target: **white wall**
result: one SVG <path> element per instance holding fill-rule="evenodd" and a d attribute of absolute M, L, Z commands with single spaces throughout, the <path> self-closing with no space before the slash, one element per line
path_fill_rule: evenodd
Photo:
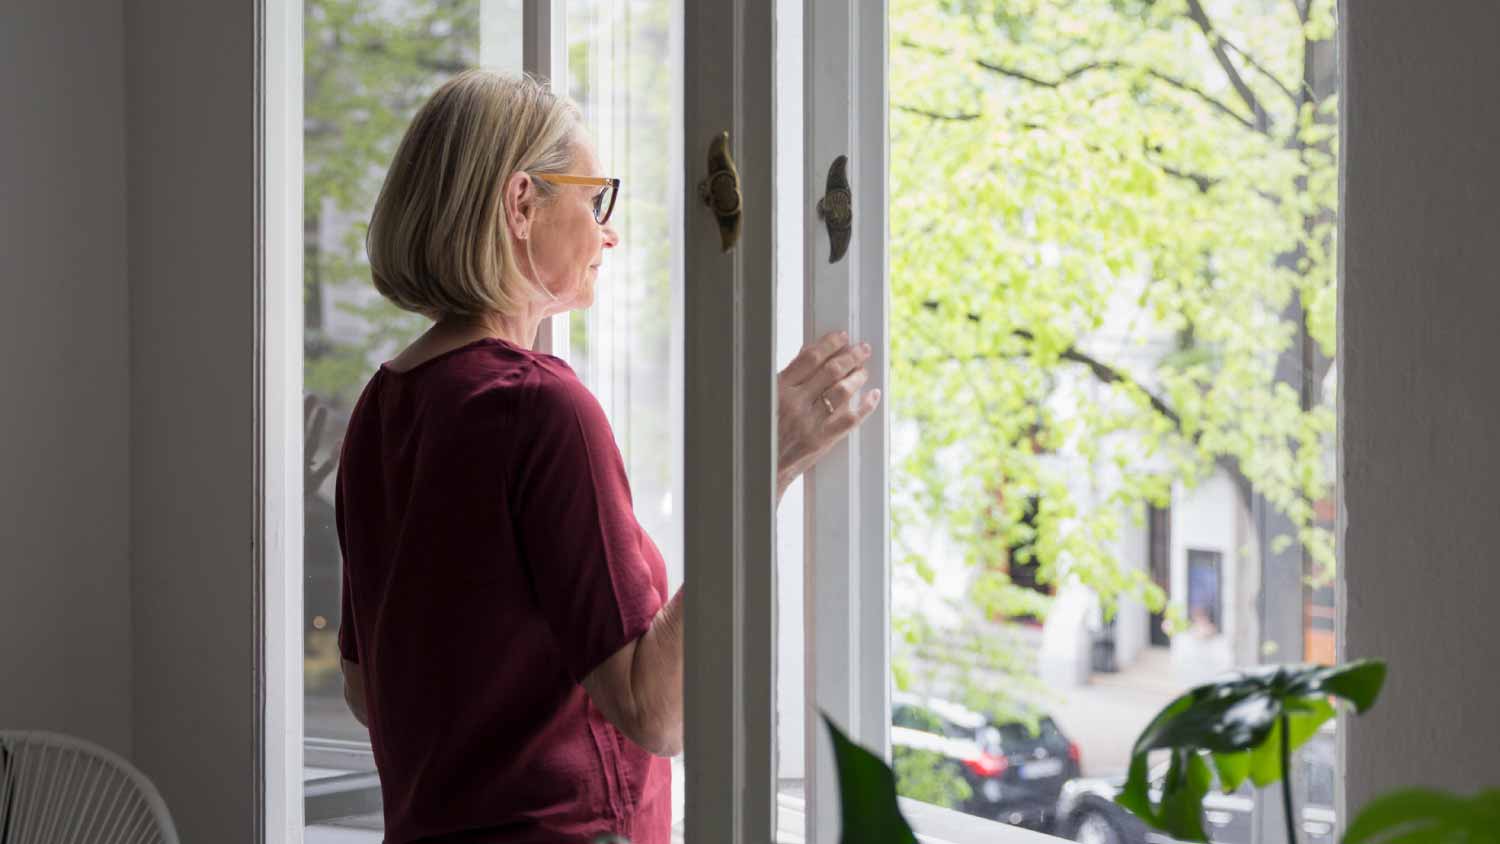
<path fill-rule="evenodd" d="M 1341 341 L 1343 572 L 1344 656 L 1387 658 L 1391 671 L 1382 700 L 1369 715 L 1349 722 L 1346 766 L 1348 803 L 1355 808 L 1378 792 L 1404 784 L 1431 784 L 1468 790 L 1500 784 L 1500 655 L 1500 553 L 1496 530 L 1500 522 L 1500 280 L 1500 99 L 1496 95 L 1500 56 L 1493 43 L 1500 30 L 1500 7 L 1489 0 L 1452 0 L 1439 5 L 1389 1 L 1341 3 L 1346 61 Z"/>
<path fill-rule="evenodd" d="M 126 266 L 123 11 L 117 0 L 7 0 L 0 26 L 0 278 L 5 295 L 0 311 L 0 363 L 4 370 L 0 413 L 0 728 L 48 729 L 79 735 L 126 754 L 131 750 L 129 551 L 129 364 Z"/>

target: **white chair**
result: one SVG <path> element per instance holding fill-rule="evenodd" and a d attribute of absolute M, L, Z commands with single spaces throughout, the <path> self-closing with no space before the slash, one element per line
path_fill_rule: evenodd
<path fill-rule="evenodd" d="M 0 731 L 0 844 L 95 844 L 179 844 L 168 809 L 154 786 L 125 759 L 90 742 L 63 735 L 37 731 Z"/>

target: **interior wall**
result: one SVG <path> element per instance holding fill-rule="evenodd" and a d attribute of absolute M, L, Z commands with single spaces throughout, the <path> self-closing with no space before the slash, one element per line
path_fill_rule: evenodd
<path fill-rule="evenodd" d="M 1500 641 L 1500 488 L 1500 276 L 1495 245 L 1500 229 L 1500 101 L 1495 95 L 1500 59 L 1493 42 L 1500 29 L 1500 7 L 1489 0 L 1455 0 L 1435 6 L 1388 0 L 1341 3 L 1345 38 L 1345 100 L 1341 380 L 1344 649 L 1346 658 L 1381 657 L 1391 666 L 1385 692 L 1373 712 L 1347 721 L 1347 804 L 1356 809 L 1376 794 L 1403 785 L 1432 785 L 1468 791 L 1500 785 L 1500 721 L 1495 715 L 1500 688 L 1496 643 Z"/>
<path fill-rule="evenodd" d="M 255 495 L 256 132 L 256 3 L 242 0 L 131 0 L 125 13 L 129 200 L 131 358 L 132 548 L 134 740 L 136 762 L 154 779 L 174 813 L 182 840 L 239 844 L 258 837 L 257 662 L 258 622 L 254 565 Z"/>
<path fill-rule="evenodd" d="M 130 751 L 129 451 L 129 373 L 122 5 L 117 0 L 7 0 L 0 37 L 0 275 L 5 300 L 0 310 L 0 360 L 5 368 L 0 418 L 0 729 L 46 729 L 81 736 L 128 755 Z"/>

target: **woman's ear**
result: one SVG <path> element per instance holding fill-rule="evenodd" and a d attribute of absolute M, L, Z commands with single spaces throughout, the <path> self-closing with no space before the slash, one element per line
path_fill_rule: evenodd
<path fill-rule="evenodd" d="M 536 204 L 536 191 L 530 176 L 526 172 L 517 171 L 508 178 L 504 187 L 502 196 L 507 227 L 513 237 L 519 240 L 526 240 L 530 235 L 531 218 Z"/>

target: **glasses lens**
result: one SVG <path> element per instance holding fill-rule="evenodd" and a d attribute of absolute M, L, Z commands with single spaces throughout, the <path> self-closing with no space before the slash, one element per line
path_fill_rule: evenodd
<path fill-rule="evenodd" d="M 618 192 L 618 186 L 615 182 L 605 187 L 595 196 L 593 208 L 596 220 L 601 226 L 607 222 L 612 212 Z"/>

